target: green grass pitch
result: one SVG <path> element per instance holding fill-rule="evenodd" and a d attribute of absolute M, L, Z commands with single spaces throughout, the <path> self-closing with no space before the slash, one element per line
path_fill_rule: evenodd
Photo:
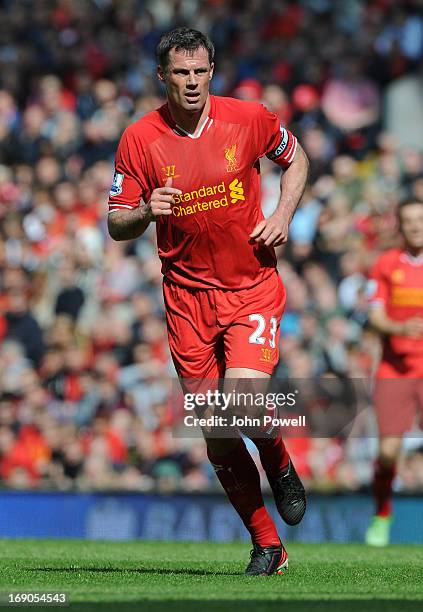
<path fill-rule="evenodd" d="M 0 540 L 0 590 L 3 596 L 6 591 L 66 592 L 70 600 L 70 610 L 171 612 L 178 610 L 185 612 L 215 612 L 310 611 L 371 612 L 376 609 L 385 612 L 396 611 L 423 610 L 423 546 L 392 546 L 385 549 L 371 549 L 359 544 L 289 544 L 290 569 L 288 574 L 280 576 L 245 578 L 242 574 L 248 560 L 249 546 L 245 544 L 158 542 L 143 541 L 131 542 L 97 542 L 54 540 Z"/>

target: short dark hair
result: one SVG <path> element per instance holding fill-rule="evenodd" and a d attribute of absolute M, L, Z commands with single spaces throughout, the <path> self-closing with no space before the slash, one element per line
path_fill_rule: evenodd
<path fill-rule="evenodd" d="M 169 54 L 172 49 L 178 50 L 195 51 L 201 47 L 205 48 L 208 53 L 210 65 L 213 63 L 214 55 L 214 45 L 208 36 L 196 30 L 185 27 L 178 27 L 162 36 L 156 49 L 156 55 L 158 63 L 162 69 L 166 69 L 169 62 Z"/>
<path fill-rule="evenodd" d="M 409 196 L 409 197 L 402 199 L 399 203 L 397 207 L 397 215 L 399 223 L 401 224 L 401 213 L 402 211 L 406 206 L 418 204 L 416 205 L 423 205 L 423 201 L 416 197 Z"/>

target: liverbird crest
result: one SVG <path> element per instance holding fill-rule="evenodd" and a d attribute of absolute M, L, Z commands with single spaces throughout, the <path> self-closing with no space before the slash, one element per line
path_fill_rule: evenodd
<path fill-rule="evenodd" d="M 236 154 L 236 144 L 234 144 L 227 148 L 225 150 L 225 157 L 228 163 L 227 168 L 227 172 L 231 172 L 237 169 Z"/>

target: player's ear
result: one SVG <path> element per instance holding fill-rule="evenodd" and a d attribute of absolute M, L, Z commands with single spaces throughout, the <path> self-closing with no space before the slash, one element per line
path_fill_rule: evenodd
<path fill-rule="evenodd" d="M 211 80 L 213 76 L 214 70 L 214 63 L 212 63 L 210 67 L 209 78 L 209 80 Z"/>
<path fill-rule="evenodd" d="M 164 83 L 165 79 L 165 75 L 162 66 L 158 65 L 157 68 L 157 75 L 159 80 L 163 83 Z"/>

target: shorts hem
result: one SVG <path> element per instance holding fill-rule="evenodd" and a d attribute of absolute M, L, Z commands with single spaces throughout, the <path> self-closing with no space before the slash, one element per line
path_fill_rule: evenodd
<path fill-rule="evenodd" d="M 274 372 L 276 365 L 268 366 L 259 364 L 258 366 L 256 362 L 254 364 L 250 363 L 242 362 L 227 362 L 226 365 L 226 369 L 231 368 L 244 368 L 253 369 L 262 372 L 267 373 L 271 375 Z"/>
<path fill-rule="evenodd" d="M 378 438 L 394 437 L 395 438 L 402 438 L 406 435 L 405 434 L 412 431 L 413 424 L 412 422 L 409 426 L 405 426 L 393 431 L 390 429 L 382 429 L 378 428 Z"/>

